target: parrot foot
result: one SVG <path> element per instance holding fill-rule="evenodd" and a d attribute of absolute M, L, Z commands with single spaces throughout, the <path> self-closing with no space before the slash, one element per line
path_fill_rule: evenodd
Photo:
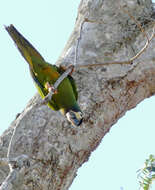
<path fill-rule="evenodd" d="M 75 70 L 75 66 L 72 64 L 70 64 L 70 65 L 66 67 L 61 65 L 60 68 L 65 71 L 69 69 L 71 69 L 71 73 L 70 71 L 69 75 L 73 75 L 72 74 Z"/>
<path fill-rule="evenodd" d="M 45 87 L 50 93 L 51 91 L 55 94 L 59 93 L 58 92 L 57 89 L 55 89 L 53 85 L 49 84 L 49 82 L 46 82 Z"/>
<path fill-rule="evenodd" d="M 43 100 L 42 104 L 47 104 L 51 99 L 53 94 L 57 94 L 58 92 L 56 88 L 53 88 L 55 87 L 48 82 L 46 82 L 45 85 L 45 87 L 49 92 L 45 97 Z"/>
<path fill-rule="evenodd" d="M 69 75 L 73 75 L 72 74 L 75 70 L 75 66 L 71 64 L 72 65 L 70 65 L 66 68 L 69 69 L 71 68 L 71 73 L 70 71 Z"/>
<path fill-rule="evenodd" d="M 54 86 L 51 86 L 49 89 L 49 93 L 51 91 L 55 94 L 59 93 L 58 92 L 57 89 L 54 88 Z"/>

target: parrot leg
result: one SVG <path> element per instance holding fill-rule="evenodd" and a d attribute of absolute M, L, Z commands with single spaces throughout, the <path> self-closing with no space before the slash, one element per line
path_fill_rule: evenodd
<path fill-rule="evenodd" d="M 71 72 L 69 73 L 70 77 L 75 70 L 75 66 L 72 64 L 70 64 L 70 65 L 66 67 L 61 65 L 60 68 L 61 69 L 64 71 L 66 71 L 66 70 L 71 68 Z"/>
<path fill-rule="evenodd" d="M 46 82 L 45 87 L 49 92 L 51 91 L 55 94 L 59 93 L 58 92 L 57 89 L 55 89 L 53 85 L 49 84 L 49 82 Z"/>
<path fill-rule="evenodd" d="M 71 72 L 69 73 L 70 77 L 75 70 L 75 66 L 71 64 L 72 65 L 70 65 L 66 68 L 69 69 L 71 68 Z"/>

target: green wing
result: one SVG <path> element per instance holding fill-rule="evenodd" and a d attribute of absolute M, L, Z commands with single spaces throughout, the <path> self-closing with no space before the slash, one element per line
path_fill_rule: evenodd
<path fill-rule="evenodd" d="M 67 78 L 69 79 L 69 80 L 72 86 L 73 90 L 76 100 L 78 99 L 78 93 L 75 81 L 73 78 L 73 76 L 72 78 L 69 74 Z M 65 70 L 62 66 L 58 67 L 55 65 L 53 65 L 61 75 L 63 72 L 64 74 Z"/>
<path fill-rule="evenodd" d="M 48 93 L 46 89 L 44 87 L 39 81 L 37 77 L 35 75 L 31 68 L 30 69 L 30 73 L 35 83 L 35 87 L 36 86 L 41 97 L 44 98 Z M 50 100 L 50 103 L 49 101 L 48 106 L 52 109 L 56 111 L 59 110 L 59 109 L 54 102 L 55 101 Z"/>
<path fill-rule="evenodd" d="M 32 66 L 32 58 L 35 57 L 35 59 L 39 61 L 40 63 L 40 61 L 44 61 L 44 59 L 37 50 L 33 47 L 31 43 L 26 40 L 22 35 L 22 34 L 19 33 L 15 27 L 11 24 L 10 26 L 5 26 L 5 28 L 17 46 L 17 47 L 22 55 L 29 64 L 31 68 Z"/>
<path fill-rule="evenodd" d="M 78 93 L 75 81 L 73 78 L 73 76 L 72 78 L 69 74 L 68 77 L 68 78 L 72 86 L 76 100 L 78 99 Z"/>

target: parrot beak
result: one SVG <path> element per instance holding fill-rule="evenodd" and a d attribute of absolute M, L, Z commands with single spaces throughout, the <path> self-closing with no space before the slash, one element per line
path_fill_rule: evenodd
<path fill-rule="evenodd" d="M 82 123 L 83 119 L 83 115 L 82 112 L 78 111 L 79 112 L 76 112 L 72 110 L 68 112 L 67 111 L 66 116 L 67 118 L 70 123 L 74 126 L 78 126 Z"/>

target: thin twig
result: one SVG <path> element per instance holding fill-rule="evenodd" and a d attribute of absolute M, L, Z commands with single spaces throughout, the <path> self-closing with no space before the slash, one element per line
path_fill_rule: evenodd
<path fill-rule="evenodd" d="M 141 31 L 143 33 L 144 37 L 146 37 L 147 40 L 144 46 L 134 57 L 130 58 L 131 63 L 132 62 L 140 56 L 145 50 L 148 46 L 151 40 L 152 40 L 152 36 L 149 40 L 149 38 L 145 31 L 141 25 L 140 22 L 139 22 L 132 16 L 128 10 L 126 10 L 122 7 L 119 8 L 125 13 L 128 14 L 130 18 L 134 21 Z M 153 36 L 154 34 L 154 27 L 153 29 Z"/>
<path fill-rule="evenodd" d="M 99 21 L 91 20 L 87 18 L 85 18 L 82 22 L 80 26 L 79 36 L 77 40 L 77 43 L 75 47 L 75 53 L 74 62 L 74 66 L 80 67 L 77 65 L 78 54 L 79 44 L 82 37 L 82 32 L 84 23 L 87 22 L 94 23 L 103 24 L 104 22 L 103 21 Z"/>
<path fill-rule="evenodd" d="M 57 89 L 61 82 L 71 73 L 72 69 L 70 66 L 57 80 L 53 86 L 54 89 Z M 41 103 L 41 106 L 43 104 L 47 104 L 51 99 L 54 93 L 54 92 L 52 89 L 43 100 Z"/>
<path fill-rule="evenodd" d="M 136 59 L 145 51 L 149 44 L 152 39 L 153 39 L 154 35 L 155 28 L 153 28 L 153 31 L 151 36 L 147 41 L 144 46 L 135 56 L 130 59 L 131 63 L 132 62 Z"/>
<path fill-rule="evenodd" d="M 76 66 L 79 68 L 84 68 L 89 67 L 110 65 L 115 64 L 124 65 L 128 64 L 132 64 L 134 60 L 138 58 L 146 49 L 151 41 L 155 36 L 155 27 L 153 27 L 153 31 L 150 38 L 148 36 L 145 31 L 142 27 L 140 23 L 129 13 L 130 12 L 126 10 L 122 7 L 120 7 L 125 13 L 129 15 L 129 16 L 137 25 L 143 34 L 146 38 L 147 40 L 143 48 L 134 56 L 133 57 L 126 61 L 119 61 L 107 62 L 94 64 L 78 65 Z M 97 21 L 90 20 L 87 18 L 85 18 L 81 25 L 80 32 L 80 37 L 78 38 L 78 42 L 76 48 L 76 55 L 75 59 L 77 62 L 77 55 L 78 49 L 77 51 L 81 37 L 81 33 L 83 24 L 86 22 L 95 23 L 100 23 L 101 25 L 101 22 L 97 22 Z"/>
<path fill-rule="evenodd" d="M 10 140 L 8 148 L 7 157 L 9 160 L 10 158 L 10 157 L 12 146 L 13 143 L 12 143 L 14 139 L 14 137 L 16 133 L 17 126 L 17 124 L 13 130 L 13 133 Z"/>
<path fill-rule="evenodd" d="M 79 47 L 79 43 L 82 37 L 82 32 L 83 26 L 86 21 L 86 19 L 84 19 L 81 24 L 80 27 L 79 36 L 77 40 L 77 43 L 75 47 L 75 51 L 74 64 L 74 68 L 77 64 L 78 52 Z"/>
<path fill-rule="evenodd" d="M 30 166 L 29 158 L 28 156 L 23 154 L 24 155 L 21 155 L 15 158 L 1 158 L 0 161 L 0 165 L 12 164 L 12 167 L 10 167 L 10 171 L 8 175 L 4 181 L 0 186 L 0 190 L 6 190 L 15 189 L 14 186 L 18 181 L 19 183 L 19 177 L 21 182 L 22 181 L 24 180 L 20 179 L 24 177 L 23 173 L 24 174 L 27 168 L 28 169 Z"/>
<path fill-rule="evenodd" d="M 107 62 L 101 63 L 91 64 L 79 65 L 76 67 L 81 68 L 91 67 L 98 66 L 105 66 L 114 64 L 117 65 L 115 64 L 124 65 L 128 65 L 133 63 L 129 61 L 118 61 L 116 62 Z"/>
<path fill-rule="evenodd" d="M 130 17 L 136 24 L 139 28 L 143 34 L 147 39 L 149 42 L 149 38 L 145 31 L 141 25 L 140 22 L 137 21 L 130 13 L 130 12 L 122 7 L 119 8 Z"/>

